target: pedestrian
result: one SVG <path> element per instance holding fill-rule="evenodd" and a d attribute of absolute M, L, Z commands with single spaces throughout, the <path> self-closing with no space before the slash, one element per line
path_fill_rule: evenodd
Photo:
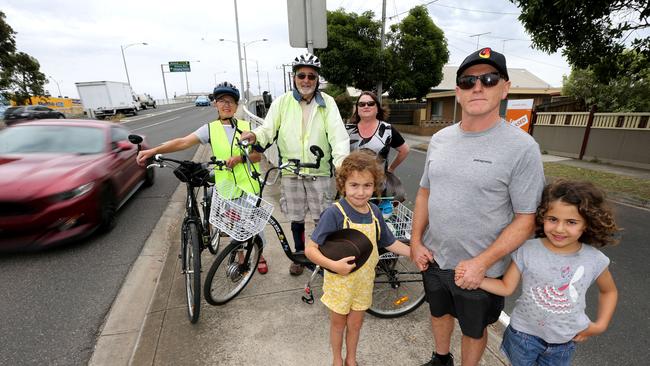
<path fill-rule="evenodd" d="M 394 174 L 395 169 L 405 160 L 409 153 L 410 148 L 397 129 L 393 128 L 391 124 L 385 121 L 388 117 L 388 113 L 382 106 L 376 94 L 370 91 L 362 91 L 356 102 L 356 107 L 349 123 L 346 128 L 350 137 L 350 151 L 362 149 L 368 149 L 376 153 L 384 162 L 385 170 Z M 389 165 L 389 153 L 391 148 L 397 150 L 397 155 Z"/>
<path fill-rule="evenodd" d="M 425 365 L 454 365 L 453 356 L 450 352 L 450 341 L 454 326 L 454 317 L 458 319 L 462 333 L 461 362 L 463 366 L 471 366 L 479 363 L 487 342 L 486 326 L 497 321 L 504 305 L 504 298 L 477 288 L 485 276 L 495 278 L 502 276 L 508 264 L 508 255 L 530 237 L 535 228 L 535 213 L 544 185 L 544 174 L 539 147 L 532 137 L 504 121 L 499 114 L 501 102 L 507 97 L 510 85 L 505 56 L 488 48 L 484 48 L 469 55 L 461 64 L 457 72 L 455 93 L 462 110 L 462 121 L 434 133 L 429 144 L 423 173 L 416 197 L 411 242 L 411 258 L 423 272 L 423 282 L 431 316 L 431 322 L 435 348 L 431 358 Z M 462 277 L 454 282 L 454 270 L 458 265 L 465 269 Z"/>
<path fill-rule="evenodd" d="M 250 122 L 243 120 L 239 120 L 234 117 L 240 98 L 240 93 L 234 85 L 228 82 L 224 82 L 217 85 L 213 91 L 214 105 L 218 112 L 219 119 L 205 124 L 186 136 L 173 139 L 151 149 L 140 151 L 137 157 L 138 164 L 143 166 L 156 154 L 168 153 L 182 151 L 198 144 L 210 144 L 213 156 L 221 160 L 227 160 L 226 164 L 230 171 L 215 169 L 215 186 L 219 186 L 219 182 L 226 181 L 233 182 L 240 188 L 248 193 L 259 195 L 260 190 L 259 183 L 252 178 L 240 150 L 236 145 L 236 141 L 244 131 L 250 130 Z M 261 154 L 251 151 L 250 156 L 252 168 L 258 171 Z M 262 255 L 258 265 L 258 272 L 265 275 L 268 271 L 268 264 Z"/>
<path fill-rule="evenodd" d="M 309 53 L 296 57 L 292 64 L 294 89 L 284 94 L 273 101 L 262 126 L 242 134 L 242 138 L 266 148 L 273 143 L 277 144 L 281 163 L 294 158 L 304 163 L 315 163 L 315 157 L 309 150 L 312 145 L 317 145 L 323 150 L 324 156 L 318 169 L 302 168 L 300 176 L 284 171 L 281 180 L 281 194 L 280 203 L 282 211 L 291 222 L 291 230 L 294 241 L 296 253 L 303 254 L 305 249 L 305 218 L 308 212 L 316 225 L 321 214 L 331 203 L 334 197 L 333 176 L 335 169 L 349 153 L 349 138 L 347 134 L 337 106 L 333 98 L 318 89 L 321 64 L 319 58 Z M 300 275 L 303 271 L 303 264 L 291 263 L 289 270 L 291 275 Z"/>
<path fill-rule="evenodd" d="M 376 265 L 378 261 L 378 247 L 385 249 L 403 256 L 409 256 L 410 251 L 408 246 L 396 240 L 383 219 L 378 207 L 368 201 L 379 188 L 383 179 L 383 168 L 377 161 L 375 156 L 361 151 L 350 153 L 336 173 L 336 184 L 342 198 L 323 212 L 321 219 L 308 242 L 305 254 L 314 263 L 329 270 L 324 274 L 323 295 L 320 299 L 330 311 L 330 342 L 333 358 L 333 365 L 343 365 L 342 346 L 344 337 L 346 345 L 345 365 L 356 365 L 356 351 L 365 312 L 371 305 Z M 325 243 L 330 234 L 338 232 L 346 227 L 357 230 L 364 234 L 372 244 L 373 248 L 369 258 L 360 268 L 350 273 L 356 266 L 349 263 L 355 257 L 347 257 L 337 261 L 330 260 L 322 254 L 318 248 Z"/>
<path fill-rule="evenodd" d="M 388 181 L 400 184 L 399 180 L 394 174 L 395 170 L 408 156 L 410 148 L 400 133 L 387 122 L 388 112 L 382 107 L 377 95 L 370 91 L 362 91 L 357 100 L 355 109 L 350 121 L 346 128 L 350 137 L 350 152 L 362 149 L 367 149 L 373 152 L 382 160 Z M 379 200 L 379 206 L 385 218 L 392 213 L 392 199 Z M 389 163 L 389 155 L 391 148 L 397 151 L 396 157 Z M 385 188 L 381 193 L 382 198 L 388 194 Z M 388 190 L 393 193 L 393 189 Z"/>
<path fill-rule="evenodd" d="M 522 290 L 511 316 L 509 325 L 504 332 L 501 349 L 513 365 L 542 365 L 571 366 L 577 342 L 582 342 L 593 336 L 601 334 L 607 329 L 616 307 L 618 294 L 613 278 L 608 268 L 610 261 L 598 248 L 618 243 L 614 236 L 618 230 L 613 214 L 605 202 L 605 194 L 590 182 L 557 180 L 545 188 L 536 216 L 536 233 L 538 238 L 529 240 L 512 254 L 512 261 L 502 279 L 485 278 L 480 286 L 483 290 L 502 296 L 511 296 L 522 278 Z M 598 308 L 596 321 L 592 323 L 585 313 L 587 289 L 595 282 L 599 290 Z M 456 268 L 456 277 L 463 273 L 464 268 Z"/>

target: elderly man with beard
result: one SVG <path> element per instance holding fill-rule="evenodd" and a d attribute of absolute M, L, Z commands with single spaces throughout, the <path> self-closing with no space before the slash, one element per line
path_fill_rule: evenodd
<path fill-rule="evenodd" d="M 349 138 L 334 99 L 318 89 L 321 65 L 319 59 L 314 55 L 308 53 L 295 58 L 292 64 L 294 89 L 277 98 L 272 104 L 262 126 L 242 134 L 242 138 L 265 148 L 276 142 L 278 148 L 281 163 L 291 159 L 297 159 L 304 163 L 313 163 L 317 158 L 309 151 L 310 145 L 317 145 L 324 151 L 319 169 L 303 168 L 301 172 L 303 177 L 284 172 L 281 181 L 281 209 L 291 222 L 291 229 L 297 254 L 305 253 L 305 218 L 308 212 L 316 224 L 322 211 L 331 204 L 335 193 L 333 182 L 334 171 L 349 153 Z M 300 275 L 303 271 L 302 264 L 292 263 L 289 270 L 292 275 Z"/>

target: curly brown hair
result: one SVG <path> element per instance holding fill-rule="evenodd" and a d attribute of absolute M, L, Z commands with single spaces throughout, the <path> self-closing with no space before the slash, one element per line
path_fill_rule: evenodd
<path fill-rule="evenodd" d="M 353 171 L 354 172 L 360 172 L 367 171 L 371 173 L 374 179 L 374 186 L 376 195 L 380 195 L 383 188 L 384 176 L 384 170 L 375 153 L 368 150 L 358 150 L 351 153 L 345 158 L 340 167 L 336 169 L 336 183 L 337 189 L 341 196 L 345 196 L 345 183 Z"/>
<path fill-rule="evenodd" d="M 536 237 L 545 237 L 543 225 L 545 216 L 551 203 L 559 200 L 568 204 L 575 205 L 579 213 L 586 222 L 586 228 L 578 241 L 589 244 L 595 247 L 603 247 L 609 245 L 615 245 L 619 241 L 616 237 L 616 233 L 620 230 L 615 222 L 613 212 L 609 206 L 605 201 L 605 193 L 591 182 L 583 181 L 576 181 L 561 179 L 557 179 L 544 188 L 540 205 L 537 210 L 536 215 Z"/>

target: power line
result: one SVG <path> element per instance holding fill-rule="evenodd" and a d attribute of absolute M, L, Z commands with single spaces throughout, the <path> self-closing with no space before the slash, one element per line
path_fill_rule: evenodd
<path fill-rule="evenodd" d="M 473 12 L 484 13 L 492 14 L 511 15 L 519 15 L 519 13 L 505 12 L 500 12 L 484 10 L 476 9 L 470 9 L 451 6 L 439 4 L 435 4 L 433 5 L 454 9 L 461 10 Z"/>
<path fill-rule="evenodd" d="M 520 13 L 491 11 L 487 10 L 475 9 L 464 8 L 446 5 L 436 3 L 440 0 L 435 0 L 420 4 L 426 6 L 432 5 L 459 10 L 467 11 L 472 12 L 492 14 L 509 15 L 518 15 Z M 409 10 L 399 13 L 389 18 L 391 20 L 396 17 L 403 14 L 411 10 Z"/>
<path fill-rule="evenodd" d="M 387 18 L 390 20 L 391 20 L 403 14 L 408 13 L 411 9 L 404 11 L 393 16 Z M 440 0 L 433 0 L 421 5 L 427 6 L 436 2 Z"/>

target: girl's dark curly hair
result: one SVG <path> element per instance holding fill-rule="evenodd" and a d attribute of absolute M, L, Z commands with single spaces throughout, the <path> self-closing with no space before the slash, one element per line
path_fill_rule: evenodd
<path fill-rule="evenodd" d="M 374 179 L 374 186 L 376 195 L 380 195 L 383 188 L 384 175 L 384 171 L 383 167 L 378 160 L 376 154 L 370 150 L 362 149 L 350 153 L 344 160 L 341 165 L 341 167 L 336 169 L 336 183 L 337 189 L 342 196 L 345 196 L 345 183 L 351 174 L 351 173 L 356 171 L 359 172 L 367 171 L 371 173 Z"/>
<path fill-rule="evenodd" d="M 558 179 L 544 187 L 540 205 L 536 213 L 536 237 L 545 237 L 543 226 L 545 216 L 551 203 L 559 200 L 565 203 L 575 205 L 579 213 L 586 222 L 586 228 L 578 241 L 589 244 L 595 247 L 601 247 L 618 244 L 618 239 L 614 236 L 619 230 L 615 222 L 613 212 L 609 206 L 605 201 L 605 193 L 590 182 L 582 181 L 574 181 L 562 179 Z"/>

